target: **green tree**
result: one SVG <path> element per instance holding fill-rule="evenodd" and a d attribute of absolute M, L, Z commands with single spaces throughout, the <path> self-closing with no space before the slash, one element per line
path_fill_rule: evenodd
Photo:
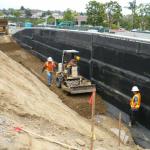
<path fill-rule="evenodd" d="M 69 9 L 67 9 L 64 13 L 64 17 L 62 18 L 66 21 L 75 21 L 75 19 L 76 13 Z"/>
<path fill-rule="evenodd" d="M 18 21 L 18 20 L 21 14 L 20 11 L 16 10 L 13 12 L 14 17 L 15 15 L 16 21 L 17 23 Z"/>
<path fill-rule="evenodd" d="M 21 5 L 20 10 L 25 10 L 24 6 L 22 6 Z"/>
<path fill-rule="evenodd" d="M 3 8 L 2 13 L 5 15 L 9 15 L 9 14 L 8 10 L 4 9 Z"/>
<path fill-rule="evenodd" d="M 149 21 L 150 13 L 150 4 L 139 4 L 139 6 L 137 8 L 137 14 L 139 18 L 139 27 L 142 29 L 140 30 L 145 30 L 146 28 L 149 24 L 148 19 Z"/>
<path fill-rule="evenodd" d="M 87 20 L 88 24 L 90 24 L 94 26 L 96 26 L 103 25 L 103 24 L 105 17 L 105 9 L 104 4 L 97 2 L 94 0 L 90 1 L 87 5 L 86 8 L 87 18 L 88 16 Z"/>
<path fill-rule="evenodd" d="M 54 24 L 55 22 L 55 18 L 51 16 L 50 15 L 47 19 L 47 23 L 50 24 Z"/>
<path fill-rule="evenodd" d="M 146 21 L 147 23 L 145 28 L 149 30 L 150 30 L 150 3 L 146 4 Z"/>
<path fill-rule="evenodd" d="M 8 11 L 9 16 L 10 15 L 14 15 L 14 11 L 16 11 L 12 8 L 9 8 Z"/>
<path fill-rule="evenodd" d="M 126 15 L 122 17 L 120 23 L 121 27 L 127 29 L 127 30 L 131 30 L 132 28 L 132 15 Z"/>
<path fill-rule="evenodd" d="M 21 15 L 20 11 L 15 10 L 13 13 L 13 15 L 17 18 Z"/>
<path fill-rule="evenodd" d="M 135 28 L 135 23 L 136 11 L 137 5 L 136 4 L 136 0 L 131 1 L 133 2 L 129 2 L 129 7 L 127 7 L 130 11 L 131 9 L 132 15 L 132 28 Z"/>
<path fill-rule="evenodd" d="M 2 12 L 0 12 L 0 16 L 3 16 L 5 14 Z"/>
<path fill-rule="evenodd" d="M 107 16 L 109 27 L 110 28 L 115 25 L 119 28 L 120 26 L 120 21 L 122 16 L 122 12 L 121 14 L 122 10 L 121 6 L 117 3 L 119 2 L 113 1 L 111 1 L 105 4 L 105 5 Z"/>

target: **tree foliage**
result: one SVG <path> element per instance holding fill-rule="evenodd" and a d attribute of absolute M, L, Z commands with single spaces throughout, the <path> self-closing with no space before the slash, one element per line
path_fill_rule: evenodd
<path fill-rule="evenodd" d="M 25 10 L 24 6 L 22 6 L 21 5 L 20 10 Z"/>
<path fill-rule="evenodd" d="M 129 2 L 129 6 L 127 7 L 130 11 L 131 9 L 132 15 L 132 28 L 135 28 L 135 24 L 136 20 L 135 21 L 136 13 L 137 5 L 136 4 L 136 0 L 132 0 L 134 1 Z"/>
<path fill-rule="evenodd" d="M 113 23 L 114 24 L 118 26 L 119 26 L 120 21 L 122 16 L 122 12 L 121 14 L 122 10 L 121 6 L 117 3 L 119 2 L 113 1 L 111 1 L 105 4 L 105 5 L 107 16 L 108 21 L 110 29 Z"/>
<path fill-rule="evenodd" d="M 103 24 L 105 17 L 105 9 L 104 4 L 97 2 L 93 0 L 94 1 L 90 1 L 87 5 L 86 7 L 87 13 L 87 18 L 88 16 L 87 20 L 88 24 L 90 24 L 94 26 L 96 26 L 103 25 Z"/>
<path fill-rule="evenodd" d="M 149 22 L 150 16 L 150 4 L 141 4 L 143 3 L 139 4 L 139 6 L 137 8 L 136 13 L 138 16 L 139 22 L 139 26 L 141 30 L 145 30 L 148 26 L 149 24 L 150 26 Z"/>
<path fill-rule="evenodd" d="M 92 0 L 87 3 L 86 8 L 86 13 L 84 13 L 80 12 L 79 14 L 85 16 L 86 14 L 87 18 L 87 24 L 95 26 L 103 26 L 113 28 L 117 28 L 122 27 L 126 29 L 130 30 L 134 28 L 144 30 L 150 30 L 150 2 L 148 3 L 143 3 L 138 5 L 136 4 L 136 0 L 131 0 L 128 4 L 127 8 L 132 11 L 131 12 L 131 13 L 127 15 L 122 16 L 122 8 L 118 3 L 117 1 L 113 0 L 110 1 L 106 3 L 102 3 L 95 0 Z M 78 15 L 75 11 L 68 9 L 64 12 L 64 17 L 63 19 L 59 19 L 55 20 L 53 16 L 52 17 L 52 11 L 48 10 L 49 11 L 43 11 L 42 17 L 40 18 L 32 18 L 32 11 L 29 9 L 24 8 L 24 6 L 21 6 L 19 10 L 13 9 L 14 8 L 5 9 L 1 9 L 0 12 L 0 16 L 4 16 L 8 18 L 9 20 L 23 22 L 28 20 L 36 24 L 43 22 L 45 22 L 46 17 L 47 18 L 47 22 L 51 24 L 57 21 L 57 23 L 64 21 L 75 21 L 75 16 Z M 63 13 L 63 12 L 57 11 L 58 15 L 62 15 Z"/>
<path fill-rule="evenodd" d="M 134 1 L 129 2 L 128 10 L 129 8 L 131 10 L 133 15 L 135 15 L 136 11 L 136 6 L 137 8 L 136 1 L 137 0 L 132 0 Z"/>
<path fill-rule="evenodd" d="M 15 18 L 15 21 L 18 22 L 18 20 L 21 14 L 19 10 L 12 10 L 12 14 Z"/>
<path fill-rule="evenodd" d="M 17 18 L 21 15 L 20 11 L 17 10 L 13 12 L 13 15 Z"/>
<path fill-rule="evenodd" d="M 2 12 L 4 15 L 9 15 L 9 12 L 5 9 L 3 9 Z M 14 10 L 14 9 L 13 8 L 13 10 Z"/>
<path fill-rule="evenodd" d="M 75 16 L 77 15 L 76 12 L 72 11 L 71 9 L 67 9 L 64 13 L 64 15 L 63 19 L 66 21 L 75 21 Z"/>
<path fill-rule="evenodd" d="M 0 16 L 3 16 L 5 14 L 2 12 L 0 12 Z"/>
<path fill-rule="evenodd" d="M 103 4 L 94 0 L 93 0 L 89 2 L 86 7 L 86 14 L 88 18 L 87 19 L 87 23 L 94 26 L 104 25 L 109 27 L 112 28 L 116 28 L 123 27 L 130 30 L 130 29 L 137 28 L 137 29 L 139 28 L 142 30 L 150 29 L 150 3 L 145 4 L 141 4 L 137 5 L 136 2 L 136 0 L 132 0 L 126 8 L 130 9 L 132 14 L 123 16 L 122 13 L 122 8 L 117 1 L 111 1 Z"/>
<path fill-rule="evenodd" d="M 51 16 L 49 16 L 47 20 L 47 23 L 50 24 L 54 24 L 55 22 L 55 18 Z"/>

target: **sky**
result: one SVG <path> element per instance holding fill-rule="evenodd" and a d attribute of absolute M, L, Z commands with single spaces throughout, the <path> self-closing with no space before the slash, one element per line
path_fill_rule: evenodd
<path fill-rule="evenodd" d="M 23 7 L 32 9 L 49 10 L 59 10 L 63 11 L 67 9 L 68 8 L 73 9 L 71 10 L 76 10 L 78 12 L 83 12 L 87 11 L 85 10 L 86 4 L 91 0 L 0 0 L 0 9 L 6 8 L 5 9 L 9 8 L 13 8 L 18 9 L 22 6 L 25 6 Z M 127 14 L 131 13 L 128 9 L 124 8 L 124 7 L 128 6 L 128 2 L 133 0 L 116 0 L 123 8 L 123 14 Z M 137 4 L 142 3 L 150 3 L 150 0 L 137 0 Z M 105 3 L 106 2 L 111 1 L 109 0 L 96 0 L 96 1 Z"/>

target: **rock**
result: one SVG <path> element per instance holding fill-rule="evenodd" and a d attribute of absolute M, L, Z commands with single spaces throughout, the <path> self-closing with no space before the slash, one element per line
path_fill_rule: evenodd
<path fill-rule="evenodd" d="M 126 134 L 124 130 L 121 130 L 120 133 L 120 137 L 121 141 L 125 144 L 128 142 L 129 136 L 127 135 Z M 112 128 L 110 129 L 112 133 L 113 132 L 119 139 L 119 129 L 116 128 Z"/>
<path fill-rule="evenodd" d="M 85 142 L 84 141 L 80 139 L 76 139 L 75 142 L 81 146 L 85 146 Z"/>

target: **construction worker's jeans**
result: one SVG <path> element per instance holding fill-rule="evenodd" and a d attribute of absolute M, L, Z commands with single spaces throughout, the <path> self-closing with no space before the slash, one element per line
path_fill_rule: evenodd
<path fill-rule="evenodd" d="M 51 84 L 52 78 L 52 72 L 47 72 L 47 74 L 48 86 L 52 85 Z"/>
<path fill-rule="evenodd" d="M 138 114 L 139 110 L 137 109 L 130 109 L 130 120 L 132 125 L 135 125 L 138 117 Z"/>

